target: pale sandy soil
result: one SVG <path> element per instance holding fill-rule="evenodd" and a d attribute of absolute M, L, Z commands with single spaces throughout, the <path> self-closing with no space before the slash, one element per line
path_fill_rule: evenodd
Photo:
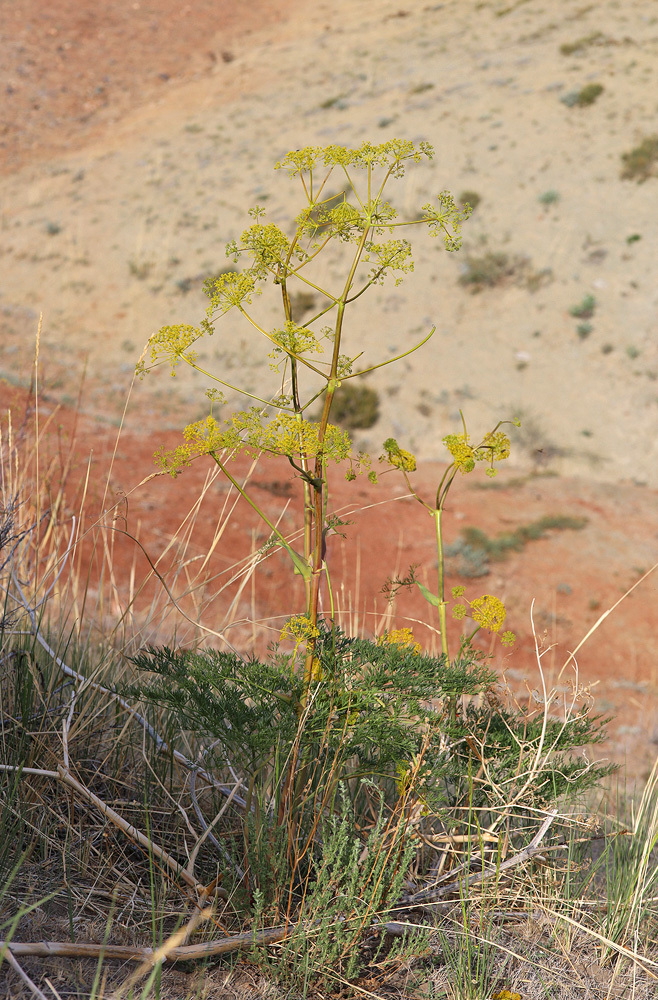
<path fill-rule="evenodd" d="M 651 0 L 576 5 L 563 2 L 416 4 L 344 0 L 333 4 L 284 3 L 282 19 L 242 35 L 225 63 L 226 37 L 210 23 L 202 51 L 214 54 L 192 79 L 154 90 L 151 101 L 103 128 L 90 144 L 34 161 L 3 178 L 1 294 L 3 373 L 26 378 L 37 314 L 44 311 L 42 351 L 56 389 L 72 396 L 84 364 L 98 387 L 87 396 L 87 408 L 112 419 L 122 406 L 133 365 L 149 335 L 166 322 L 199 322 L 205 308 L 200 279 L 227 264 L 222 247 L 248 223 L 245 209 L 259 201 L 283 225 L 300 203 L 296 186 L 271 166 L 286 150 L 310 143 L 354 143 L 397 136 L 428 140 L 438 150 L 434 162 L 411 169 L 392 194 L 398 208 L 410 214 L 442 189 L 476 191 L 483 199 L 465 230 L 462 254 L 451 255 L 418 232 L 415 271 L 397 292 L 389 284 L 356 303 L 348 324 L 346 348 L 363 347 L 370 363 L 411 344 L 436 324 L 435 339 L 422 353 L 371 378 L 383 398 L 383 418 L 366 441 L 375 445 L 392 430 L 428 459 L 441 457 L 440 434 L 454 427 L 462 404 L 474 433 L 516 410 L 525 415 L 532 446 L 564 452 L 554 463 L 561 472 L 658 484 L 658 326 L 656 180 L 641 184 L 620 180 L 621 155 L 656 128 L 655 60 L 658 49 L 658 16 Z M 207 347 L 206 361 L 240 375 L 252 390 L 272 385 L 260 346 L 240 320 L 230 316 Z M 472 295 L 457 283 L 467 256 L 489 249 L 529 257 L 531 271 L 546 277 L 533 294 L 522 281 Z M 164 375 L 139 388 L 139 407 L 157 424 L 171 420 L 167 410 L 175 398 L 194 416 L 204 407 L 196 377 L 180 376 L 175 393 Z M 590 336 L 580 339 L 568 310 L 590 292 L 597 302 Z M 590 108 L 568 107 L 559 98 L 589 82 L 601 82 L 605 90 Z M 595 40 L 569 57 L 560 53 L 559 46 L 599 32 Z M 551 189 L 560 199 L 548 208 L 537 199 Z M 263 302 L 260 317 L 273 323 L 275 313 Z M 32 136 L 9 131 L 18 143 Z"/>
<path fill-rule="evenodd" d="M 579 4 L 549 0 L 406 4 L 389 0 L 244 4 L 247 20 L 217 20 L 209 3 L 184 8 L 167 0 L 138 5 L 105 4 L 103 18 L 73 0 L 48 6 L 22 1 L 2 42 L 7 59 L 1 219 L 0 374 L 15 384 L 29 382 L 38 313 L 44 314 L 40 348 L 46 398 L 72 403 L 86 371 L 82 408 L 92 421 L 117 426 L 136 362 L 148 337 L 166 322 L 198 323 L 206 309 L 201 280 L 227 264 L 223 246 L 248 224 L 247 207 L 260 202 L 282 226 L 300 206 L 298 189 L 272 164 L 287 151 L 308 144 L 354 144 L 397 136 L 432 142 L 437 158 L 412 168 L 392 191 L 396 207 L 410 215 L 443 189 L 477 192 L 482 200 L 464 230 L 464 250 L 453 256 L 419 232 L 414 241 L 416 269 L 397 290 L 388 284 L 357 302 L 346 327 L 347 348 L 372 363 L 405 349 L 437 324 L 431 344 L 402 363 L 370 376 L 381 397 L 381 419 L 357 443 L 376 450 L 391 432 L 428 463 L 442 460 L 441 436 L 458 428 L 461 407 L 475 436 L 516 411 L 524 418 L 510 462 L 511 474 L 552 469 L 565 478 L 488 494 L 466 490 L 469 506 L 457 501 L 446 529 L 453 541 L 462 523 L 477 523 L 493 534 L 548 513 L 588 512 L 592 527 L 555 536 L 498 565 L 484 586 L 505 594 L 522 640 L 518 682 L 533 668 L 528 625 L 530 600 L 536 596 L 547 636 L 571 648 L 600 612 L 658 558 L 655 491 L 658 486 L 658 222 L 655 177 L 642 184 L 620 179 L 621 155 L 657 130 L 658 12 L 652 0 Z M 652 577 L 582 657 L 587 684 L 606 676 L 603 703 L 625 712 L 615 755 L 642 750 L 642 768 L 652 756 L 655 731 L 656 583 Z M 173 383 L 162 370 L 135 387 L 128 411 L 125 463 L 115 485 L 128 490 L 149 472 L 149 456 L 163 432 L 205 412 L 202 379 L 184 372 Z M 274 387 L 261 345 L 238 317 L 228 316 L 202 351 L 202 361 L 254 392 Z M 526 269 L 502 284 L 473 295 L 459 283 L 468 257 L 492 250 L 527 258 Z M 369 573 L 375 593 L 417 529 L 395 514 L 393 554 Z M 597 299 L 589 336 L 581 338 L 570 310 L 589 293 Z M 603 84 L 603 93 L 591 107 L 570 107 L 559 99 L 591 82 Z M 276 322 L 272 303 L 264 297 L 257 307 L 265 324 Z M 559 46 L 585 38 L 590 42 L 569 56 Z M 559 197 L 549 206 L 539 199 L 551 190 Z M 419 552 L 431 571 L 431 551 Z M 367 553 L 379 552 L 375 533 Z"/>

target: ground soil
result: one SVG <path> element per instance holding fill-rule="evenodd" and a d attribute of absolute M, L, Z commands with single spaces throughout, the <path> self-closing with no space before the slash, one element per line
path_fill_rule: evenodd
<path fill-rule="evenodd" d="M 37 0 L 17 0 L 5 6 L 0 27 L 0 61 L 3 68 L 4 88 L 0 141 L 0 171 L 10 172 L 30 162 L 42 162 L 52 155 L 76 149 L 109 130 L 128 112 L 162 98 L 164 90 L 208 74 L 218 59 L 230 64 L 255 28 L 278 25 L 295 6 L 296 0 L 252 0 L 248 3 L 236 3 L 231 0 L 195 0 L 187 5 L 176 0 L 148 0 L 137 2 L 112 0 L 101 5 L 69 0 L 53 0 L 46 5 Z"/>

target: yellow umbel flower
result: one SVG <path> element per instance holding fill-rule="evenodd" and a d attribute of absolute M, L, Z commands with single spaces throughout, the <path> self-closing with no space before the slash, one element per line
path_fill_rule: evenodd
<path fill-rule="evenodd" d="M 385 450 L 386 454 L 380 457 L 380 461 L 387 461 L 394 467 L 406 472 L 413 472 L 416 468 L 416 460 L 414 455 L 406 450 L 401 448 L 394 438 L 390 438 L 385 441 L 383 446 Z"/>
<path fill-rule="evenodd" d="M 474 621 L 479 625 L 493 632 L 498 632 L 504 623 L 506 616 L 506 611 L 503 602 L 495 596 L 486 594 L 479 598 L 477 598 L 471 602 L 471 615 Z"/>
<path fill-rule="evenodd" d="M 470 616 L 477 625 L 495 633 L 499 632 L 506 618 L 506 611 L 503 603 L 498 597 L 486 594 L 471 601 L 465 599 L 465 603 L 456 603 L 452 610 L 453 619 L 460 620 L 465 618 L 468 612 L 466 605 L 470 606 Z M 507 646 L 512 646 L 516 640 L 515 633 L 506 630 L 501 636 L 501 642 Z M 463 596 L 465 589 L 462 585 L 452 588 L 453 597 L 458 598 Z"/>
<path fill-rule="evenodd" d="M 316 638 L 320 635 L 318 628 L 312 624 L 311 620 L 305 615 L 298 615 L 290 618 L 280 633 L 280 640 L 291 639 L 295 644 L 295 650 L 302 643 L 311 638 Z"/>
<path fill-rule="evenodd" d="M 443 438 L 443 442 L 452 456 L 455 466 L 464 474 L 471 472 L 474 468 L 476 455 L 475 451 L 469 443 L 469 435 L 465 433 L 447 435 Z"/>
<path fill-rule="evenodd" d="M 400 628 L 386 633 L 377 639 L 377 644 L 381 646 L 398 646 L 408 648 L 416 655 L 420 655 L 422 648 L 420 644 L 415 639 L 413 632 L 410 628 Z"/>

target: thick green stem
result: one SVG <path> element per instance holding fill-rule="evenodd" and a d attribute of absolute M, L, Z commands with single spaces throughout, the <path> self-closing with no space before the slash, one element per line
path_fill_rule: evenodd
<path fill-rule="evenodd" d="M 433 511 L 433 515 L 435 523 L 438 558 L 438 589 L 439 605 L 438 605 L 442 650 L 446 658 L 449 659 L 448 643 L 447 636 L 447 615 L 446 608 L 444 574 L 445 570 L 444 561 L 444 552 L 441 521 L 442 513 L 442 508 L 439 507 Z"/>

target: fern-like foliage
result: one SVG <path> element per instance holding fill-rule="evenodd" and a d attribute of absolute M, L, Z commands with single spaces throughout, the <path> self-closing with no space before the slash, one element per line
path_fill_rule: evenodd
<path fill-rule="evenodd" d="M 344 634 L 339 628 L 320 622 L 316 650 L 319 666 L 306 705 L 302 704 L 302 680 L 287 657 L 274 650 L 267 661 L 214 650 L 192 651 L 151 648 L 133 658 L 138 669 L 151 675 L 150 679 L 128 690 L 130 695 L 167 709 L 180 728 L 203 744 L 218 742 L 218 762 L 227 758 L 248 784 L 257 775 L 257 786 L 272 816 L 281 793 L 281 775 L 294 757 L 306 804 L 310 796 L 321 810 L 331 809 L 339 782 L 345 782 L 354 797 L 363 778 L 376 780 L 392 805 L 400 794 L 400 780 L 422 749 L 428 769 L 422 795 L 440 814 L 467 800 L 479 810 L 497 809 L 502 792 L 511 799 L 522 788 L 524 807 L 541 808 L 569 790 L 594 785 L 609 769 L 602 765 L 591 766 L 573 751 L 601 739 L 605 719 L 576 714 L 568 723 L 541 715 L 505 710 L 493 691 L 497 678 L 481 654 L 466 644 L 460 657 L 448 663 L 444 656 L 424 655 L 408 644 L 384 644 Z M 538 767 L 532 781 L 524 788 L 530 767 Z"/>

